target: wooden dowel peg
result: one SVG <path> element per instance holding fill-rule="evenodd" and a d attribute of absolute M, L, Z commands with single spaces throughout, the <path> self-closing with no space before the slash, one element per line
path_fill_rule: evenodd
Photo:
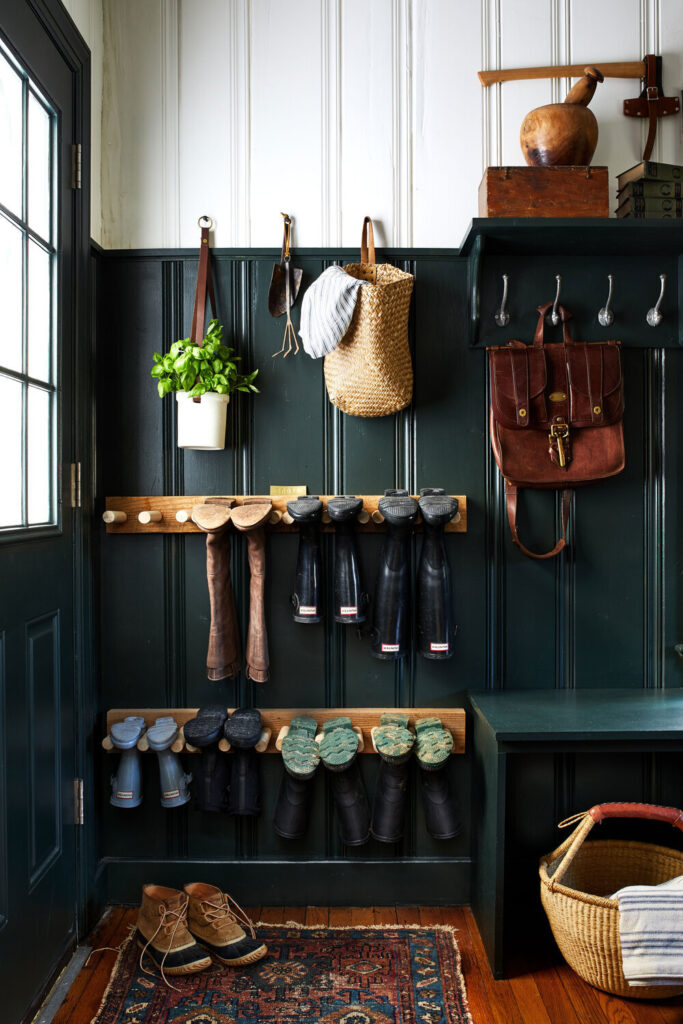
<path fill-rule="evenodd" d="M 352 726 L 353 730 L 356 734 L 359 740 L 358 753 L 363 752 L 365 745 L 364 736 L 362 728 L 358 726 Z"/>
<path fill-rule="evenodd" d="M 282 516 L 282 523 L 289 526 L 293 524 L 294 520 L 290 513 L 286 511 Z"/>
<path fill-rule="evenodd" d="M 266 751 L 272 735 L 272 731 L 269 727 L 262 730 L 260 738 L 254 749 L 259 753 L 262 753 Z"/>
<path fill-rule="evenodd" d="M 231 748 L 229 741 L 224 737 L 219 740 L 218 747 L 219 745 L 219 750 L 225 753 L 229 752 Z"/>
<path fill-rule="evenodd" d="M 277 525 L 283 517 L 283 513 L 276 509 L 273 509 L 271 513 L 268 521 L 270 525 Z"/>
<path fill-rule="evenodd" d="M 323 523 L 328 524 L 331 522 L 331 517 L 325 506 L 322 512 L 321 519 Z"/>
<path fill-rule="evenodd" d="M 108 734 L 102 739 L 101 744 L 103 749 L 108 752 L 112 752 L 114 749 L 114 745 L 109 734 Z"/>
<path fill-rule="evenodd" d="M 147 525 L 153 522 L 160 522 L 162 519 L 162 512 L 155 510 L 143 510 L 138 515 L 138 520 L 142 525 Z"/>
<path fill-rule="evenodd" d="M 376 732 L 379 727 L 375 726 L 371 728 L 370 732 L 372 744 L 373 749 L 375 753 L 379 753 L 376 746 L 375 737 Z"/>
<path fill-rule="evenodd" d="M 183 524 L 188 522 L 191 518 L 191 510 L 185 509 L 179 509 L 175 515 L 176 521 Z"/>
<path fill-rule="evenodd" d="M 180 727 L 177 738 L 173 743 L 170 748 L 172 752 L 178 754 L 182 752 L 186 744 L 184 735 L 184 731 L 183 727 Z"/>
<path fill-rule="evenodd" d="M 372 512 L 372 519 L 375 524 L 379 525 L 384 522 L 384 517 L 380 511 L 377 509 Z"/>
<path fill-rule="evenodd" d="M 201 748 L 193 746 L 185 740 L 185 751 L 190 754 L 201 753 Z"/>
<path fill-rule="evenodd" d="M 105 524 L 121 524 L 126 522 L 128 517 L 126 513 L 122 511 L 106 510 L 102 515 L 102 519 Z"/>
<path fill-rule="evenodd" d="M 141 752 L 145 752 L 149 751 L 149 744 L 146 731 L 137 742 L 137 749 Z"/>
<path fill-rule="evenodd" d="M 358 514 L 356 518 L 359 523 L 364 525 L 364 524 L 368 523 L 370 519 L 370 515 L 367 509 L 363 508 Z"/>
<path fill-rule="evenodd" d="M 285 725 L 280 728 L 275 744 L 276 750 L 280 752 L 282 751 L 282 745 L 283 741 L 289 733 L 290 729 L 290 725 Z"/>

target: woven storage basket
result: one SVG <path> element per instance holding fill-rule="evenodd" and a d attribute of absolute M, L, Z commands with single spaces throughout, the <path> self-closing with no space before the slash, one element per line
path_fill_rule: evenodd
<path fill-rule="evenodd" d="M 412 398 L 413 374 L 408 335 L 409 309 L 414 280 L 413 276 L 389 264 L 376 265 L 372 221 L 366 216 L 363 226 L 360 264 L 350 264 L 344 268 L 350 275 L 365 282 L 359 290 L 355 311 L 348 331 L 336 349 L 324 358 L 325 380 L 330 401 L 347 414 L 364 417 L 380 417 L 394 413 L 407 406 Z M 367 236 L 369 227 L 370 247 L 368 255 Z"/>
<path fill-rule="evenodd" d="M 608 898 L 610 894 L 627 885 L 656 885 L 683 874 L 683 853 L 657 845 L 626 841 L 603 841 L 583 843 L 594 825 L 607 817 L 643 818 L 668 822 L 682 828 L 683 813 L 677 809 L 638 804 L 603 804 L 594 807 L 581 817 L 579 825 L 563 844 L 540 861 L 541 899 L 557 944 L 566 961 L 580 977 L 595 987 L 620 996 L 639 999 L 666 998 L 683 992 L 680 986 L 631 987 L 623 975 L 619 927 L 619 900 Z"/>

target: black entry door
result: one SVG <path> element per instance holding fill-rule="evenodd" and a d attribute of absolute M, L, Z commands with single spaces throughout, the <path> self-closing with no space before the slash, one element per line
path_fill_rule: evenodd
<path fill-rule="evenodd" d="M 74 262 L 79 198 L 72 179 L 72 146 L 81 85 L 49 19 L 49 4 L 18 0 L 4 5 L 0 21 L 0 421 L 0 985 L 3 1023 L 14 1024 L 26 1016 L 77 937 L 77 849 L 73 786 L 76 773 L 75 575 L 76 553 L 71 488 L 75 409 L 74 371 L 78 277 Z"/>

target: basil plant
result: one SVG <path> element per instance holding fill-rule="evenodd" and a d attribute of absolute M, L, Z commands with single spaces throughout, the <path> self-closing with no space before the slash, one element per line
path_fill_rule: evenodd
<path fill-rule="evenodd" d="M 235 350 L 222 344 L 223 326 L 215 319 L 211 319 L 203 346 L 192 345 L 189 338 L 175 342 L 167 354 L 154 353 L 151 375 L 156 378 L 159 396 L 163 397 L 171 392 L 186 391 L 193 397 L 200 397 L 208 392 L 229 395 L 235 391 L 257 394 L 259 390 L 254 384 L 258 369 L 249 374 L 239 374 L 237 364 L 242 358 L 233 354 Z"/>

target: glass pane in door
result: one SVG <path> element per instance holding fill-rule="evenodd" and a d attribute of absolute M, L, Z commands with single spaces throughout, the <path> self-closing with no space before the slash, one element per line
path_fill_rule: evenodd
<path fill-rule="evenodd" d="M 22 525 L 22 386 L 21 382 L 0 374 L 0 436 L 2 440 L 0 447 L 0 479 L 3 483 L 0 487 L 0 529 Z"/>
<path fill-rule="evenodd" d="M 50 519 L 50 496 L 52 487 L 51 472 L 52 460 L 51 455 L 52 441 L 51 418 L 51 396 L 49 392 L 34 386 L 28 386 L 28 431 L 27 464 L 28 524 L 32 525 L 47 523 Z"/>
<path fill-rule="evenodd" d="M 29 243 L 28 260 L 28 373 L 30 377 L 47 382 L 52 379 L 51 366 L 51 290 L 50 271 L 51 259 L 50 254 L 31 239 Z"/>
<path fill-rule="evenodd" d="M 22 92 L 22 80 L 14 69 L 5 55 L 0 50 L 0 202 L 18 217 L 22 217 Z"/>
<path fill-rule="evenodd" d="M 51 120 L 47 111 L 33 93 L 29 91 L 28 108 L 28 219 L 29 227 L 45 240 L 50 240 L 50 191 L 51 165 L 50 152 Z"/>
<path fill-rule="evenodd" d="M 0 214 L 0 367 L 21 372 L 22 368 L 22 234 L 21 230 Z M 0 169 L 4 162 L 0 159 Z"/>

